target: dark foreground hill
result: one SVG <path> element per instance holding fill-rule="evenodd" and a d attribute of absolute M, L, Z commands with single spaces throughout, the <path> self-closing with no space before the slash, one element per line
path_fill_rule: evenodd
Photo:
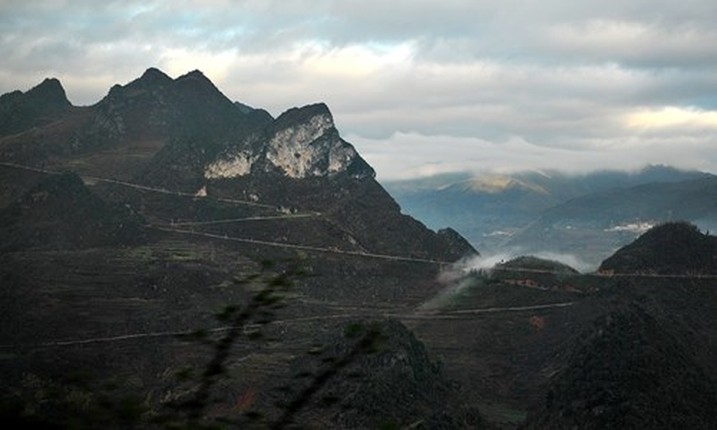
<path fill-rule="evenodd" d="M 530 419 L 527 428 L 544 429 L 570 429 L 639 428 L 668 429 L 679 428 L 708 429 L 717 424 L 717 411 L 713 408 L 717 398 L 717 387 L 696 359 L 697 352 L 690 342 L 700 342 L 700 336 L 690 336 L 691 330 L 680 322 L 683 318 L 652 312 L 636 301 L 620 301 L 593 322 L 593 326 L 584 332 L 572 348 L 566 366 L 552 380 L 546 395 L 545 408 Z"/>
<path fill-rule="evenodd" d="M 620 273 L 650 273 L 668 275 L 686 275 L 717 274 L 717 238 L 701 231 L 695 226 L 686 222 L 671 222 L 652 228 L 630 244 L 625 246 L 603 262 L 599 270 Z"/>
<path fill-rule="evenodd" d="M 440 315 L 432 320 L 425 315 L 409 325 L 435 354 L 452 358 L 444 360 L 446 373 L 468 385 L 467 395 L 489 421 L 510 428 L 562 429 L 581 428 L 713 428 L 717 423 L 713 406 L 717 384 L 717 319 L 715 311 L 717 296 L 714 278 L 690 273 L 690 266 L 673 264 L 669 275 L 633 270 L 611 273 L 579 274 L 558 264 L 531 258 L 520 258 L 489 270 L 475 271 L 451 281 L 441 295 L 425 305 L 426 315 Z M 691 226 L 680 224 L 654 228 L 655 238 L 671 230 L 671 244 L 709 243 L 713 240 Z M 709 261 L 714 255 L 710 247 L 691 247 L 690 261 Z M 658 246 L 650 249 L 659 253 L 663 263 L 670 263 L 669 247 Z M 639 245 L 641 239 L 624 249 Z"/>
<path fill-rule="evenodd" d="M 448 380 L 438 364 L 430 359 L 424 345 L 403 324 L 396 320 L 351 322 L 314 341 L 323 346 L 317 354 L 297 358 L 291 365 L 294 375 L 301 375 L 300 379 L 291 390 L 292 394 L 304 390 L 313 383 L 311 376 L 336 370 L 336 377 L 331 379 L 316 393 L 315 400 L 316 406 L 308 410 L 322 409 L 318 404 L 324 403 L 322 415 L 329 418 L 324 425 L 328 427 L 357 428 L 407 427 L 425 429 L 483 428 L 478 410 L 471 410 L 461 399 L 457 384 Z M 304 419 L 318 414 L 309 412 Z"/>

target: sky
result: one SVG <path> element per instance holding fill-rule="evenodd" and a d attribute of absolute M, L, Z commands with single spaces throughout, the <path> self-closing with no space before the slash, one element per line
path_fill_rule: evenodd
<path fill-rule="evenodd" d="M 342 137 L 353 144 L 384 180 L 404 179 L 450 172 L 499 173 L 532 169 L 583 172 L 601 169 L 635 169 L 648 164 L 665 164 L 717 173 L 717 1 L 711 0 L 302 0 L 102 0 L 1 0 L 0 15 L 0 93 L 29 89 L 48 77 L 59 77 L 72 103 L 85 106 L 99 101 L 114 83 L 125 84 L 155 66 L 174 77 L 199 68 L 231 99 L 266 109 L 275 116 L 289 108 L 321 101 L 328 103 Z"/>

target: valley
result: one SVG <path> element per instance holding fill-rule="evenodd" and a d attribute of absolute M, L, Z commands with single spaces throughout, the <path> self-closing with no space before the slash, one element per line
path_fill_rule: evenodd
<path fill-rule="evenodd" d="M 676 220 L 687 220 L 706 230 L 714 229 L 717 213 L 712 196 L 716 189 L 714 175 L 697 171 L 684 171 L 666 166 L 650 166 L 634 172 L 603 171 L 570 175 L 553 171 L 517 172 L 510 175 L 480 174 L 448 175 L 414 180 L 386 182 L 386 186 L 406 213 L 423 220 L 432 228 L 451 224 L 484 254 L 514 257 L 525 254 L 536 254 L 580 265 L 583 272 L 596 269 L 601 261 L 655 225 Z"/>

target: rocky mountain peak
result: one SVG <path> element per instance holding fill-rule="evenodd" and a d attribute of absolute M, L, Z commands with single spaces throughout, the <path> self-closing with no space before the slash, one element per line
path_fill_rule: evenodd
<path fill-rule="evenodd" d="M 202 71 L 195 69 L 183 75 L 179 78 L 178 79 L 186 78 L 187 79 L 191 78 L 192 79 L 200 79 L 209 81 L 209 79 L 204 75 Z"/>
<path fill-rule="evenodd" d="M 339 139 L 337 133 L 330 133 L 335 130 L 333 119 L 327 107 L 323 103 L 290 110 L 276 121 L 273 135 L 270 139 L 267 158 L 272 164 L 282 170 L 289 177 L 301 178 L 309 176 L 322 176 L 328 173 L 335 173 L 345 169 L 346 163 L 356 156 L 356 152 L 348 145 Z"/>
<path fill-rule="evenodd" d="M 171 88 L 176 103 L 180 103 L 186 107 L 188 112 L 192 112 L 192 116 L 200 115 L 198 116 L 208 115 L 207 120 L 222 122 L 229 121 L 239 112 L 235 105 L 199 70 L 195 70 L 175 79 Z M 216 126 L 221 125 L 217 122 Z"/>
<path fill-rule="evenodd" d="M 335 128 L 331 112 L 323 102 L 298 108 L 293 108 L 287 111 L 265 128 L 261 136 L 253 135 L 242 142 L 233 146 L 216 160 L 208 165 L 205 171 L 205 178 L 209 179 L 237 177 L 247 175 L 253 171 L 277 171 L 287 177 L 298 179 L 312 177 L 329 176 L 344 172 L 348 172 L 357 177 L 373 177 L 373 171 L 360 157 L 352 145 L 342 139 Z M 360 164 L 360 168 L 350 169 L 355 164 Z"/>
<path fill-rule="evenodd" d="M 55 78 L 47 78 L 43 82 L 26 92 L 15 91 L 0 96 L 0 135 L 15 133 L 34 127 L 50 123 L 56 120 L 72 107 L 59 80 Z"/>
<path fill-rule="evenodd" d="M 219 91 L 213 83 L 202 72 L 198 70 L 194 70 L 179 77 L 174 80 L 178 84 L 186 86 L 191 86 L 191 88 L 212 89 L 212 90 Z"/>
<path fill-rule="evenodd" d="M 141 75 L 141 79 L 158 79 L 165 80 L 170 79 L 171 81 L 171 78 L 162 71 L 157 68 L 153 67 L 149 67 L 151 68 L 146 69 L 142 76 Z"/>
<path fill-rule="evenodd" d="M 167 85 L 172 82 L 172 79 L 159 69 L 155 68 L 149 68 L 143 73 L 141 77 L 132 82 L 137 86 L 148 88 L 152 88 Z"/>
<path fill-rule="evenodd" d="M 65 91 L 58 79 L 54 78 L 46 78 L 38 85 L 27 92 L 26 96 L 39 102 L 58 107 L 68 107 L 72 105 L 67 98 Z"/>
<path fill-rule="evenodd" d="M 325 103 L 316 103 L 314 104 L 292 108 L 281 114 L 276 120 L 273 127 L 276 131 L 295 126 L 298 124 L 311 124 L 316 128 L 315 132 L 322 132 L 330 128 L 334 127 L 333 116 L 328 107 Z"/>

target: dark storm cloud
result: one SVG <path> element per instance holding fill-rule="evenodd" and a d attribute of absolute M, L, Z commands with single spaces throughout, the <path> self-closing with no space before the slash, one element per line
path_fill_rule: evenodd
<path fill-rule="evenodd" d="M 658 161 L 717 171 L 717 159 L 711 150 L 717 130 L 714 111 L 717 107 L 717 4 L 713 0 L 544 1 L 396 0 L 392 2 L 344 0 L 77 1 L 8 1 L 0 2 L 0 92 L 28 88 L 50 75 L 60 77 L 74 103 L 87 104 L 99 100 L 113 83 L 124 83 L 140 75 L 146 67 L 157 66 L 174 76 L 196 68 L 203 70 L 228 96 L 278 113 L 289 107 L 321 100 L 330 104 L 342 133 L 351 138 L 384 178 L 460 169 L 476 170 L 550 167 L 550 162 L 576 169 L 629 166 Z"/>

